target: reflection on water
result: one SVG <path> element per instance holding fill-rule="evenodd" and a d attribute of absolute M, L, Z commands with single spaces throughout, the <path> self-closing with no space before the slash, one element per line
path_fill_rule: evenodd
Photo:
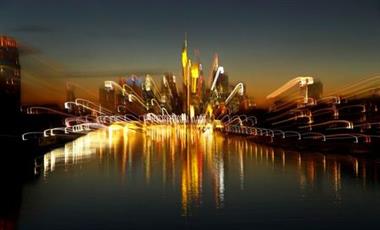
<path fill-rule="evenodd" d="M 140 179 L 147 185 L 151 185 L 155 187 L 170 187 L 176 194 L 178 190 L 180 207 L 176 212 L 181 216 L 200 215 L 202 208 L 206 208 L 210 212 L 224 210 L 224 216 L 235 208 L 235 212 L 247 212 L 243 207 L 235 207 L 234 204 L 251 203 L 250 195 L 259 197 L 266 193 L 265 188 L 285 188 L 277 193 L 281 196 L 288 192 L 286 187 L 298 192 L 297 199 L 302 202 L 319 202 L 323 199 L 327 202 L 332 202 L 338 206 L 342 204 L 342 193 L 349 192 L 359 196 L 365 195 L 368 188 L 376 194 L 372 197 L 378 198 L 378 178 L 379 160 L 340 155 L 328 155 L 320 153 L 301 153 L 294 151 L 289 151 L 256 144 L 244 138 L 234 137 L 224 137 L 218 133 L 203 133 L 195 129 L 188 130 L 184 127 L 153 126 L 144 131 L 128 126 L 113 126 L 107 129 L 91 133 L 46 154 L 41 164 L 36 164 L 36 173 L 42 174 L 41 181 L 49 182 L 54 173 L 74 171 L 79 169 L 86 170 L 85 165 L 95 161 L 100 170 L 106 168 L 115 168 L 121 184 L 136 185 Z M 143 186 L 140 193 L 154 192 Z M 321 195 L 315 200 L 311 200 L 315 194 Z M 352 187 L 359 192 L 346 191 Z M 279 202 L 277 197 L 272 202 Z M 274 198 L 268 197 L 269 201 Z M 329 198 L 324 198 L 326 194 Z"/>

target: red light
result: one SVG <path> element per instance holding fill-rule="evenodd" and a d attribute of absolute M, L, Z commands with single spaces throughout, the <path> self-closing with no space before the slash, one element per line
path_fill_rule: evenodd
<path fill-rule="evenodd" d="M 13 48 L 17 47 L 16 41 L 12 38 L 4 36 L 0 36 L 0 47 L 15 47 Z"/>

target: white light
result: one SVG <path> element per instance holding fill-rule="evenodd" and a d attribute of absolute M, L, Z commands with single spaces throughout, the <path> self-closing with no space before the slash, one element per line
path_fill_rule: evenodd
<path fill-rule="evenodd" d="M 105 87 L 111 89 L 113 89 L 113 86 L 112 81 L 105 81 Z"/>
<path fill-rule="evenodd" d="M 46 131 L 45 129 L 43 133 L 44 137 L 48 137 L 49 135 L 46 133 L 50 130 L 48 128 Z"/>

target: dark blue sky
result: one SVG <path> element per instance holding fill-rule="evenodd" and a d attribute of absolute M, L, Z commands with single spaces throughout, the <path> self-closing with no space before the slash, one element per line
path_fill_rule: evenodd
<path fill-rule="evenodd" d="M 249 94 L 260 99 L 289 79 L 301 75 L 315 76 L 323 81 L 327 90 L 360 79 L 380 74 L 380 0 L 364 1 L 319 1 L 297 0 L 281 1 L 256 0 L 184 1 L 84 1 L 28 1 L 0 1 L 0 33 L 15 37 L 39 58 L 51 60 L 63 67 L 65 72 L 104 73 L 116 75 L 131 71 L 169 71 L 180 74 L 180 54 L 184 32 L 188 33 L 190 49 L 200 49 L 201 58 L 207 73 L 214 51 L 219 53 L 221 62 L 233 81 L 243 81 L 247 83 Z M 34 55 L 23 56 L 25 71 L 33 72 L 33 67 L 27 59 Z M 25 73 L 26 78 L 34 73 Z"/>

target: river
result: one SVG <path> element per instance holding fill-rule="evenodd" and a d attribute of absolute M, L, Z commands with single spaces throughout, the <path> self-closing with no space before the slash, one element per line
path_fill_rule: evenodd
<path fill-rule="evenodd" d="M 243 137 L 226 136 L 210 130 L 205 133 L 192 129 L 157 126 L 144 131 L 118 126 L 111 126 L 110 128 L 93 132 L 77 139 L 36 159 L 34 168 L 35 180 L 22 184 L 22 192 L 16 226 L 20 229 L 191 229 L 356 229 L 378 225 L 380 213 L 380 189 L 379 180 L 380 160 L 374 157 L 312 152 L 300 152 L 271 147 L 257 144 Z"/>

